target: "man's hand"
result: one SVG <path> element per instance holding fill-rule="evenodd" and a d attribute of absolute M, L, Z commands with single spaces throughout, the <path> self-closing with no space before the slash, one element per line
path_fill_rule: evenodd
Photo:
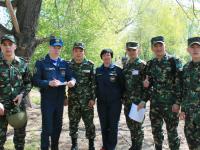
<path fill-rule="evenodd" d="M 181 112 L 179 115 L 179 117 L 181 120 L 185 120 L 185 112 Z"/>
<path fill-rule="evenodd" d="M 173 104 L 172 108 L 172 112 L 179 113 L 180 107 L 178 104 Z"/>
<path fill-rule="evenodd" d="M 23 94 L 20 94 L 16 96 L 17 97 L 13 99 L 14 104 L 18 106 L 19 106 L 22 100 L 23 96 Z"/>
<path fill-rule="evenodd" d="M 4 107 L 2 103 L 0 103 L 0 116 L 3 116 L 4 114 Z"/>
<path fill-rule="evenodd" d="M 71 81 L 67 82 L 67 86 L 70 88 L 74 87 L 76 82 L 75 80 L 69 80 Z"/>
<path fill-rule="evenodd" d="M 146 75 L 146 77 L 144 81 L 143 80 L 143 84 L 144 88 L 148 88 L 150 84 L 148 75 Z"/>
<path fill-rule="evenodd" d="M 95 104 L 95 101 L 94 100 L 90 100 L 88 106 L 92 109 Z"/>
<path fill-rule="evenodd" d="M 137 112 L 138 111 L 143 108 L 145 107 L 145 101 L 144 103 L 143 101 L 139 103 L 137 108 Z"/>
<path fill-rule="evenodd" d="M 60 86 L 61 82 L 59 81 L 60 80 L 54 79 L 49 82 L 49 86 L 54 87 L 56 87 Z"/>

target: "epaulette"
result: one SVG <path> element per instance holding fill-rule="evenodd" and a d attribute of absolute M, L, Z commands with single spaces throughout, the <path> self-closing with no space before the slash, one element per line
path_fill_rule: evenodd
<path fill-rule="evenodd" d="M 141 64 L 142 62 L 145 66 L 147 63 L 147 62 L 141 59 Z"/>
<path fill-rule="evenodd" d="M 122 69 L 123 69 L 123 67 L 117 64 L 115 64 L 116 67 Z"/>
<path fill-rule="evenodd" d="M 44 56 L 43 58 L 41 58 L 37 61 L 44 61 L 45 60 Z"/>
<path fill-rule="evenodd" d="M 93 65 L 94 65 L 94 62 L 90 60 L 88 60 L 89 63 Z"/>
<path fill-rule="evenodd" d="M 66 63 L 70 63 L 70 60 L 66 60 L 65 59 Z"/>
<path fill-rule="evenodd" d="M 24 58 L 17 56 L 14 57 L 14 58 L 16 61 L 26 63 L 27 62 Z"/>
<path fill-rule="evenodd" d="M 20 60 L 26 62 L 24 63 L 28 63 L 28 60 L 22 57 L 18 57 Z"/>

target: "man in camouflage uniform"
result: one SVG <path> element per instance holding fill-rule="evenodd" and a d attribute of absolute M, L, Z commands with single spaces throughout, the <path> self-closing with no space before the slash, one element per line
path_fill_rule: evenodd
<path fill-rule="evenodd" d="M 76 78 L 76 83 L 75 87 L 69 89 L 68 92 L 68 111 L 69 121 L 70 135 L 72 139 L 72 150 L 77 150 L 78 148 L 77 141 L 78 133 L 78 125 L 80 121 L 81 117 L 83 120 L 85 125 L 86 131 L 86 136 L 88 140 L 89 138 L 89 150 L 94 150 L 94 149 L 95 127 L 93 122 L 94 114 L 94 109 L 93 107 L 95 103 L 95 83 L 94 68 L 94 64 L 90 61 L 86 59 L 84 54 L 85 52 L 85 48 L 84 44 L 80 42 L 75 42 L 73 48 L 72 52 L 73 54 L 73 59 L 69 62 L 69 66 L 72 71 L 72 75 Z"/>
<path fill-rule="evenodd" d="M 6 114 L 9 114 L 10 112 L 14 112 L 18 106 L 21 110 L 25 111 L 25 107 L 24 98 L 29 92 L 31 89 L 31 74 L 25 61 L 25 60 L 19 57 L 15 56 L 15 48 L 16 50 L 15 38 L 11 35 L 4 35 L 1 39 L 1 43 L 2 57 L 0 60 L 0 150 L 4 150 L 4 144 L 6 140 L 6 134 L 7 130 L 8 122 L 6 119 Z M 26 124 L 24 127 L 18 129 L 14 129 L 14 138 L 13 140 L 15 145 L 15 149 L 18 150 L 23 150 L 24 148 L 26 131 L 25 133 Z"/>
<path fill-rule="evenodd" d="M 125 89 L 123 102 L 124 106 L 124 111 L 128 128 L 130 129 L 132 145 L 130 149 L 128 150 L 141 150 L 142 148 L 142 144 L 144 136 L 143 127 L 142 128 L 142 123 L 137 122 L 129 118 L 129 114 L 132 104 L 133 103 L 137 105 L 138 105 L 138 110 L 145 107 L 145 102 L 142 97 L 143 93 L 143 83 L 144 71 L 145 65 L 146 63 L 138 57 L 139 49 L 139 44 L 136 42 L 127 42 L 126 45 L 126 51 L 129 57 L 129 59 L 126 63 L 123 68 L 123 73 L 125 81 Z"/>
<path fill-rule="evenodd" d="M 188 62 L 185 66 L 184 64 L 183 73 L 183 100 L 181 104 L 181 112 L 180 117 L 181 119 L 185 119 L 185 134 L 189 148 L 191 150 L 200 150 L 200 73 L 200 37 L 194 37 L 188 39 L 188 49 L 187 49 L 192 58 L 192 61 Z"/>
<path fill-rule="evenodd" d="M 147 63 L 146 71 L 146 78 L 144 82 L 144 87 L 152 90 L 151 94 L 150 105 L 150 117 L 153 136 L 156 150 L 162 150 L 162 144 L 164 139 L 162 127 L 163 125 L 163 121 L 165 121 L 168 135 L 169 146 L 171 150 L 179 150 L 180 142 L 177 131 L 178 121 L 179 123 L 178 115 L 180 102 L 181 98 L 180 81 L 180 73 L 182 70 L 182 65 L 180 61 L 176 58 L 170 55 L 166 52 L 165 47 L 164 37 L 158 36 L 151 39 L 152 50 L 155 54 L 155 58 L 151 60 Z"/>

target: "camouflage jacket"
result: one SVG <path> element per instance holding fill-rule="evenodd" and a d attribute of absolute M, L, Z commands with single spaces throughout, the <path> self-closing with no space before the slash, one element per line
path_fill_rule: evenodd
<path fill-rule="evenodd" d="M 2 58 L 1 60 L 0 58 L 0 103 L 2 103 L 6 109 L 10 109 L 13 105 L 13 104 L 12 100 L 18 95 L 22 93 L 24 97 L 29 93 L 32 87 L 31 80 L 31 73 L 28 67 L 28 65 L 25 61 L 25 60 L 19 57 L 15 56 L 14 60 L 10 63 L 12 64 L 7 63 L 7 61 Z"/>
<path fill-rule="evenodd" d="M 72 72 L 72 76 L 76 79 L 76 83 L 74 87 L 68 89 L 68 95 L 69 101 L 71 100 L 75 102 L 75 101 L 77 102 L 78 101 L 79 103 L 88 104 L 89 100 L 95 100 L 96 96 L 95 95 L 95 78 L 94 69 L 94 65 L 90 60 L 84 59 L 82 63 L 81 64 L 77 64 L 73 59 L 69 62 L 69 68 L 70 68 Z"/>
<path fill-rule="evenodd" d="M 143 101 L 142 95 L 143 95 L 144 90 L 143 86 L 144 70 L 146 63 L 146 62 L 138 58 L 134 59 L 136 60 L 128 60 L 126 64 L 124 65 L 123 72 L 122 72 L 124 77 L 125 87 L 125 89 L 123 101 L 124 104 L 131 104 L 133 103 L 138 104 L 142 101 Z"/>
<path fill-rule="evenodd" d="M 187 109 L 194 108 L 200 108 L 200 63 L 195 63 L 191 61 L 191 62 L 188 63 L 184 65 L 183 72 L 183 101 L 181 105 L 182 107 L 182 111 L 184 112 L 189 110 Z"/>
<path fill-rule="evenodd" d="M 152 89 L 151 94 L 151 100 L 152 104 L 160 104 L 165 105 L 180 104 L 181 102 L 181 80 L 182 64 L 180 60 L 168 54 L 166 54 L 160 61 L 156 58 L 153 59 L 147 62 L 147 65 L 145 69 L 145 75 L 149 75 L 150 86 L 149 90 Z"/>

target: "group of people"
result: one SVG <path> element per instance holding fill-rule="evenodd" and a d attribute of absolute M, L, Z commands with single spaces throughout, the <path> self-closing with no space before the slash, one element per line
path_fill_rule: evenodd
<path fill-rule="evenodd" d="M 135 42 L 126 42 L 126 51 L 128 58 L 123 64 L 122 68 L 113 63 L 112 59 L 114 55 L 112 49 L 106 48 L 99 53 L 103 64 L 95 69 L 94 63 L 86 58 L 85 53 L 86 49 L 84 43 L 80 42 L 75 42 L 72 49 L 72 58 L 69 62 L 60 57 L 61 50 L 63 46 L 63 42 L 61 38 L 53 37 L 50 38 L 48 54 L 40 60 L 36 61 L 34 71 L 32 76 L 25 60 L 15 55 L 16 43 L 15 38 L 10 35 L 5 35 L 1 37 L 0 76 L 0 150 L 4 150 L 4 144 L 6 140 L 6 135 L 9 116 L 21 110 L 25 112 L 25 98 L 33 86 L 39 87 L 41 96 L 42 131 L 41 136 L 41 150 L 59 150 L 59 139 L 62 128 L 63 110 L 64 106 L 68 104 L 69 127 L 72 145 L 70 150 L 78 150 L 78 126 L 81 118 L 85 124 L 86 134 L 89 150 L 95 150 L 94 142 L 95 138 L 95 126 L 93 121 L 94 115 L 94 106 L 97 102 L 97 109 L 100 122 L 102 137 L 102 146 L 101 150 L 115 150 L 117 144 L 118 134 L 118 127 L 122 106 L 124 104 L 124 111 L 127 125 L 130 131 L 132 144 L 129 150 L 141 150 L 144 137 L 142 122 L 138 122 L 130 118 L 129 115 L 132 104 L 137 105 L 137 110 L 145 108 L 147 101 L 150 101 L 150 117 L 153 137 L 156 150 L 162 150 L 162 144 L 164 139 L 162 127 L 165 121 L 168 135 L 169 147 L 172 150 L 178 150 L 180 145 L 180 140 L 177 131 L 177 127 L 180 119 L 185 119 L 185 125 L 184 130 L 188 145 L 190 150 L 200 150 L 200 46 L 200 37 L 193 37 L 188 39 L 188 46 L 187 50 L 193 59 L 183 66 L 180 60 L 174 56 L 167 54 L 165 46 L 165 41 L 163 36 L 159 36 L 151 38 L 151 49 L 156 57 L 146 62 L 139 58 L 139 43 Z M 24 150 L 26 122 L 21 127 L 17 129 L 14 125 L 14 142 L 16 150 Z"/>

